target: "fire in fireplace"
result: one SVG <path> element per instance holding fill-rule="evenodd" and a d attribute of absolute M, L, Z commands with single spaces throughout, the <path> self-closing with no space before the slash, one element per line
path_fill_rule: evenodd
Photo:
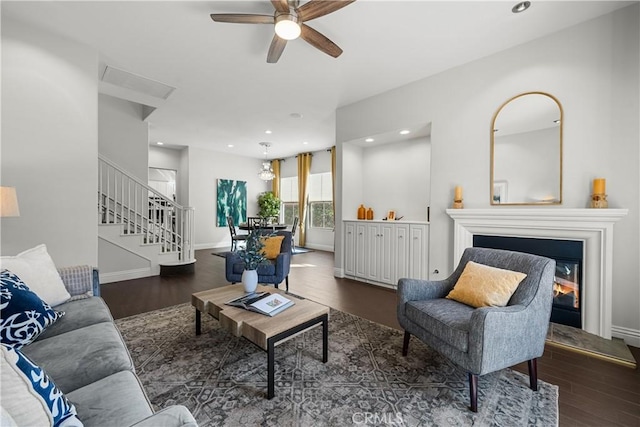
<path fill-rule="evenodd" d="M 556 260 L 556 270 L 553 290 L 554 294 L 551 317 L 551 322 L 582 328 L 581 313 L 582 277 L 583 241 L 511 237 L 501 236 L 474 235 L 473 240 L 474 247 L 480 247 L 509 250 L 534 254 L 547 257 Z"/>

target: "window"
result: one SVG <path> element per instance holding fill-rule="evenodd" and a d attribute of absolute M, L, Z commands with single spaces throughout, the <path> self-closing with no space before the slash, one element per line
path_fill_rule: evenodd
<path fill-rule="evenodd" d="M 315 174 L 309 175 L 309 211 L 310 227 L 317 228 L 334 228 L 333 196 L 332 191 L 332 179 L 330 171 L 325 173 Z"/>
<path fill-rule="evenodd" d="M 299 216 L 298 201 L 298 179 L 296 175 L 295 177 L 281 178 L 280 185 L 281 213 L 281 222 L 288 225 L 293 225 L 293 221 L 295 217 Z"/>
<path fill-rule="evenodd" d="M 299 216 L 298 202 L 285 202 L 287 203 L 282 203 L 281 214 L 283 218 L 283 223 L 289 225 L 293 225 L 294 218 Z"/>
<path fill-rule="evenodd" d="M 310 211 L 311 227 L 324 228 L 329 228 L 334 229 L 333 201 L 321 201 L 319 202 L 310 202 Z"/>

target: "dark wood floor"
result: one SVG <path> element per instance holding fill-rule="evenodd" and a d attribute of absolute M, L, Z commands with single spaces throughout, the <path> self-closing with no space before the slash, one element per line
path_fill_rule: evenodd
<path fill-rule="evenodd" d="M 565 350 L 547 346 L 544 356 L 538 361 L 539 379 L 559 386 L 560 426 L 640 426 L 640 371 Z M 289 292 L 394 328 L 401 329 L 396 319 L 395 291 L 346 279 L 338 279 L 333 276 L 333 254 L 317 251 L 293 256 Z M 101 292 L 116 319 L 177 304 L 190 302 L 191 293 L 227 285 L 224 276 L 224 259 L 211 254 L 210 250 L 196 251 L 197 262 L 194 275 L 144 278 L 102 285 Z M 631 348 L 636 360 L 640 360 L 640 348 Z M 527 373 L 526 363 L 518 365 L 514 369 Z"/>

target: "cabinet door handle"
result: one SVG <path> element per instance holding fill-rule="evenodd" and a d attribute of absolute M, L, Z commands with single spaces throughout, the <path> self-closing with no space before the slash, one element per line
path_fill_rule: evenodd
<path fill-rule="evenodd" d="M 401 235 L 397 237 L 400 239 L 401 239 L 404 237 Z"/>

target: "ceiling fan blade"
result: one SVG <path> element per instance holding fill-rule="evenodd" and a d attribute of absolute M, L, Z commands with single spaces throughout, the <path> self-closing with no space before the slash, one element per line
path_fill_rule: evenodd
<path fill-rule="evenodd" d="M 277 12 L 286 13 L 290 12 L 288 1 L 286 0 L 271 0 L 271 2 Z"/>
<path fill-rule="evenodd" d="M 234 23 L 255 24 L 274 24 L 275 20 L 274 16 L 270 15 L 246 14 L 233 14 L 230 13 L 226 14 L 211 14 L 211 19 L 216 22 Z"/>
<path fill-rule="evenodd" d="M 298 17 L 304 22 L 329 14 L 338 10 L 354 2 L 356 0 L 343 0 L 339 1 L 321 0 L 311 0 L 297 9 Z"/>
<path fill-rule="evenodd" d="M 329 39 L 317 31 L 303 23 L 300 37 L 318 49 L 331 56 L 335 58 L 342 54 L 342 49 Z"/>
<path fill-rule="evenodd" d="M 276 63 L 279 59 L 287 43 L 287 40 L 281 38 L 276 35 L 275 34 L 269 49 L 267 59 L 267 63 Z"/>

